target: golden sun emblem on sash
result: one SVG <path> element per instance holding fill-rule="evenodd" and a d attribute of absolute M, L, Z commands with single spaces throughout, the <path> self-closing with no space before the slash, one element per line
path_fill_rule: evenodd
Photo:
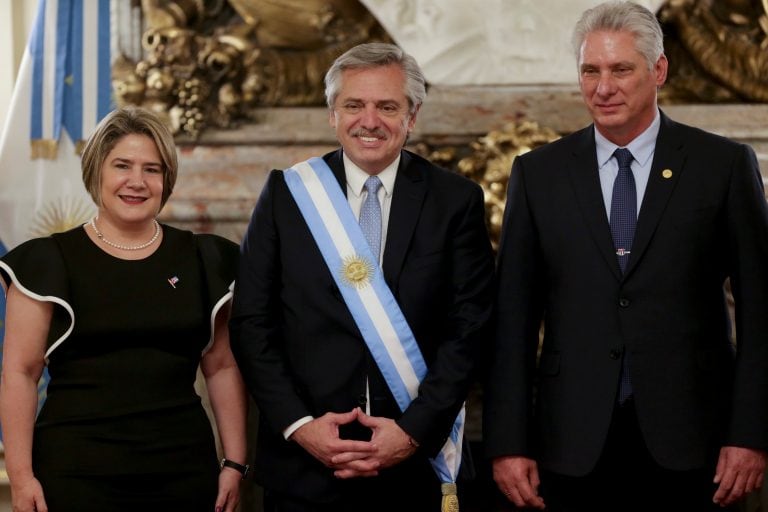
<path fill-rule="evenodd" d="M 374 267 L 372 263 L 366 259 L 358 255 L 355 255 L 344 258 L 342 265 L 341 274 L 342 280 L 348 285 L 358 289 L 366 286 L 371 282 L 374 271 Z"/>

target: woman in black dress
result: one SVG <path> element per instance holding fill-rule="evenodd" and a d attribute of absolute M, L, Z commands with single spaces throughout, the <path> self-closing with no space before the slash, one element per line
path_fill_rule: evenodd
<path fill-rule="evenodd" d="M 232 512 L 238 503 L 241 478 L 247 473 L 245 430 L 246 399 L 243 384 L 229 346 L 227 321 L 238 252 L 237 245 L 215 235 L 197 235 L 160 224 L 154 219 L 171 194 L 177 175 L 177 156 L 171 134 L 155 115 L 136 107 L 113 111 L 101 122 L 83 150 L 82 164 L 84 184 L 98 206 L 98 215 L 76 229 L 23 243 L 0 259 L 0 275 L 7 293 L 6 326 L 0 394 L 0 412 L 14 511 L 178 511 Z M 225 459 L 219 463 L 211 425 L 194 387 L 198 367 L 203 371 Z M 36 419 L 37 383 L 46 364 L 50 375 L 46 401 Z"/>

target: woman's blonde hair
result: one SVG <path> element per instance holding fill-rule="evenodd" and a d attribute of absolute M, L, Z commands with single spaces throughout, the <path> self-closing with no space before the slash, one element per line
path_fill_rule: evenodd
<path fill-rule="evenodd" d="M 178 166 L 178 161 L 174 139 L 171 133 L 162 121 L 154 113 L 139 107 L 129 106 L 114 110 L 104 117 L 88 140 L 83 151 L 81 161 L 82 177 L 85 187 L 97 205 L 101 206 L 101 168 L 106 158 L 115 146 L 123 137 L 133 134 L 145 135 L 154 141 L 161 158 L 163 167 L 163 188 L 161 202 L 161 208 L 165 205 L 173 190 L 177 178 Z"/>

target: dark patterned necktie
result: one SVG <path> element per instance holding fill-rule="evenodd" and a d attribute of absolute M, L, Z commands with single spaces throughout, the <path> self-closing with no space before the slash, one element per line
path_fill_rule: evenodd
<path fill-rule="evenodd" d="M 614 153 L 619 165 L 619 170 L 613 186 L 610 216 L 610 227 L 619 264 L 623 274 L 630 257 L 632 242 L 634 236 L 637 217 L 637 200 L 635 182 L 630 165 L 633 159 L 631 152 L 625 148 L 619 148 Z"/>
<path fill-rule="evenodd" d="M 377 264 L 379 260 L 381 245 L 382 219 L 381 208 L 377 193 L 382 184 L 378 176 L 370 176 L 366 181 L 364 186 L 367 191 L 367 196 L 362 205 L 359 218 L 359 223 Z"/>
<path fill-rule="evenodd" d="M 619 165 L 619 172 L 614 182 L 610 215 L 610 226 L 618 261 L 623 274 L 625 271 L 630 257 L 637 219 L 637 197 L 634 177 L 630 165 L 633 159 L 631 152 L 625 148 L 619 148 L 614 153 Z M 632 387 L 630 379 L 630 360 L 629 353 L 625 350 L 623 355 L 619 394 L 619 403 L 624 403 L 632 394 Z"/>

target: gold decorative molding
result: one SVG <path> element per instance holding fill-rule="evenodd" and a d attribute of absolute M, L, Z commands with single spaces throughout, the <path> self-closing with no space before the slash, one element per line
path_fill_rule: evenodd
<path fill-rule="evenodd" d="M 356 0 L 179 0 L 175 1 L 141 0 L 142 12 L 146 27 L 142 37 L 144 57 L 137 62 L 125 56 L 118 58 L 113 66 L 113 87 L 117 105 L 133 104 L 147 107 L 163 117 L 174 132 L 196 138 L 206 127 L 231 128 L 244 121 L 253 121 L 255 108 L 267 106 L 296 106 L 319 105 L 323 103 L 323 77 L 327 69 L 340 53 L 361 42 L 375 40 L 390 40 L 384 30 L 370 13 Z"/>
<path fill-rule="evenodd" d="M 416 151 L 437 164 L 456 171 L 480 184 L 484 192 L 486 222 L 494 250 L 498 248 L 506 199 L 506 191 L 512 165 L 514 158 L 560 137 L 555 131 L 530 120 L 522 120 L 518 122 L 506 124 L 503 128 L 492 131 L 470 143 L 469 147 L 445 146 L 432 147 L 424 143 L 416 145 Z"/>
<path fill-rule="evenodd" d="M 314 106 L 323 104 L 323 75 L 335 57 L 353 45 L 366 41 L 390 39 L 383 28 L 359 0 L 141 0 L 143 57 L 131 58 L 123 55 L 113 64 L 113 84 L 117 105 L 136 104 L 147 107 L 164 117 L 175 133 L 195 140 L 205 129 L 217 128 L 230 129 L 258 121 L 258 109 L 273 106 Z M 668 84 L 661 90 L 661 100 L 668 103 L 768 102 L 768 0 L 667 0 L 658 13 L 664 27 L 671 66 Z"/>
<path fill-rule="evenodd" d="M 717 103 L 768 102 L 768 0 L 668 0 L 659 11 L 658 15 L 665 32 L 665 47 L 670 63 L 670 71 L 667 84 L 661 91 L 660 96 L 663 101 L 682 103 Z"/>

